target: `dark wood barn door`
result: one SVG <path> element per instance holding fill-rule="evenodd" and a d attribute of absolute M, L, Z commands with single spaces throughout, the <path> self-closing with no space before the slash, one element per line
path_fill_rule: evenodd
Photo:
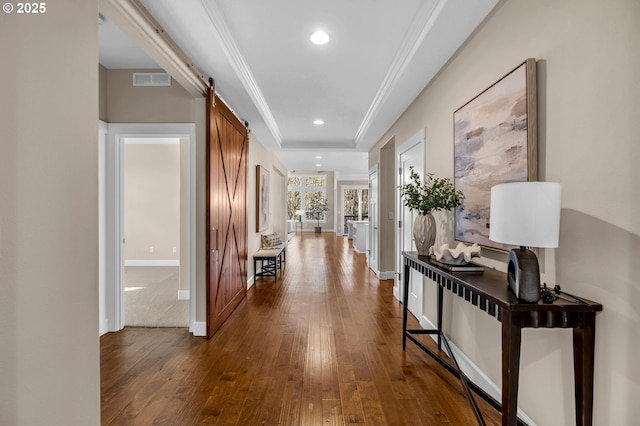
<path fill-rule="evenodd" d="M 207 201 L 207 218 L 209 231 L 207 241 L 207 336 L 211 337 L 230 315 L 246 294 L 247 278 L 247 175 L 248 131 L 219 98 L 210 89 L 207 105 L 208 140 L 207 165 L 208 174 Z"/>

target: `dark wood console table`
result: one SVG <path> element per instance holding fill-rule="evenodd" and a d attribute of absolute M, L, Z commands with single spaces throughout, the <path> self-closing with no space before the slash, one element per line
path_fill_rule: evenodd
<path fill-rule="evenodd" d="M 415 252 L 403 252 L 404 273 L 403 304 L 403 349 L 405 349 L 407 338 L 435 359 L 450 372 L 460 378 L 466 393 L 470 400 L 480 424 L 485 423 L 469 389 L 473 390 L 502 412 L 502 424 L 512 426 L 521 423 L 517 418 L 517 404 L 521 339 L 521 329 L 526 327 L 537 328 L 572 328 L 575 389 L 576 425 L 592 425 L 594 366 L 595 324 L 596 312 L 602 311 L 602 304 L 579 298 L 579 303 L 557 298 L 552 304 L 519 302 L 507 285 L 506 274 L 486 267 L 483 273 L 459 272 L 450 272 L 431 262 L 429 257 L 419 255 Z M 501 405 L 466 378 L 452 357 L 453 365 L 447 362 L 417 339 L 414 335 L 423 334 L 438 335 L 438 350 L 444 341 L 450 355 L 449 345 L 442 331 L 442 316 L 443 292 L 445 288 L 502 322 L 502 400 Z M 410 269 L 416 270 L 437 283 L 437 329 L 432 330 L 416 329 L 407 329 L 407 310 Z"/>

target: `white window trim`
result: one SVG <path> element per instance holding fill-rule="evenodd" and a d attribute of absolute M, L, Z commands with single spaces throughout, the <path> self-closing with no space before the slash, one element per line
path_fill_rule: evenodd
<path fill-rule="evenodd" d="M 289 174 L 289 177 L 296 177 L 301 178 L 301 185 L 289 185 L 287 191 L 299 191 L 301 196 L 301 207 L 306 206 L 306 192 L 315 192 L 319 191 L 324 192 L 326 200 L 327 196 L 326 185 L 327 179 L 327 175 L 323 174 Z M 317 178 L 321 176 L 324 180 L 324 185 L 320 186 L 305 186 L 306 178 Z M 307 219 L 303 218 L 301 223 L 318 223 L 317 219 Z M 327 223 L 327 215 L 325 212 L 325 217 L 319 221 L 319 223 L 323 224 Z"/>

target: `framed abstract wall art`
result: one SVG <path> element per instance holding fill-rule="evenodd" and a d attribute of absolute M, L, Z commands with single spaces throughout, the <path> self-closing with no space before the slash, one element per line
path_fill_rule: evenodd
<path fill-rule="evenodd" d="M 257 164 L 256 169 L 256 176 L 257 180 L 256 185 L 256 232 L 262 232 L 268 229 L 269 225 L 269 171 L 265 168 Z"/>
<path fill-rule="evenodd" d="M 537 180 L 537 107 L 536 84 L 536 60 L 531 58 L 527 60 L 454 112 L 454 164 L 455 174 L 454 181 L 456 189 L 463 191 L 465 198 L 462 205 L 455 210 L 455 240 L 478 244 L 502 250 L 507 250 L 513 247 L 489 240 L 490 194 L 492 186 L 502 183 Z"/>

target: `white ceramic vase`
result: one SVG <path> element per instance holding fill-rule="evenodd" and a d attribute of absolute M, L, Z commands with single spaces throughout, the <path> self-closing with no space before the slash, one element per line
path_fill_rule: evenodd
<path fill-rule="evenodd" d="M 413 226 L 413 235 L 415 244 L 419 255 L 428 256 L 429 254 L 429 248 L 434 245 L 436 236 L 436 224 L 433 215 L 430 213 L 426 215 L 420 214 L 416 216 Z"/>

